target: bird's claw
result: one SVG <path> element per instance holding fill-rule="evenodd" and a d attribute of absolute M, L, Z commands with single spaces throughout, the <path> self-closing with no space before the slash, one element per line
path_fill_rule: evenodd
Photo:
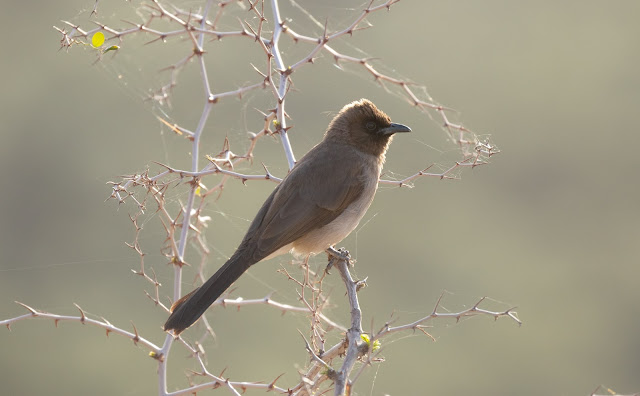
<path fill-rule="evenodd" d="M 325 251 L 328 255 L 328 264 L 325 270 L 325 274 L 330 274 L 329 271 L 332 267 L 336 261 L 345 261 L 349 266 L 352 265 L 351 256 L 349 252 L 346 249 L 342 248 L 336 250 L 334 247 L 330 247 Z"/>

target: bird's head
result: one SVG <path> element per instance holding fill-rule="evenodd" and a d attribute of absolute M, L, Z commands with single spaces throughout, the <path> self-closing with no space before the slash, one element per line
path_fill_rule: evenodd
<path fill-rule="evenodd" d="M 372 102 L 366 99 L 361 99 L 344 106 L 331 122 L 325 135 L 325 139 L 335 139 L 354 146 L 364 152 L 378 156 L 384 159 L 384 154 L 395 133 L 404 132 L 411 132 L 410 128 L 402 124 L 392 123 L 390 117 L 382 111 L 377 108 Z"/>

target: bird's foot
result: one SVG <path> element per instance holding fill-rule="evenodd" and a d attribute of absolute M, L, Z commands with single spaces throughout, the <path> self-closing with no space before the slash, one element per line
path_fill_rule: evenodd
<path fill-rule="evenodd" d="M 351 256 L 349 252 L 345 248 L 336 249 L 332 246 L 325 250 L 328 255 L 328 264 L 325 270 L 325 273 L 329 274 L 329 271 L 336 261 L 344 261 L 350 266 L 352 265 Z"/>

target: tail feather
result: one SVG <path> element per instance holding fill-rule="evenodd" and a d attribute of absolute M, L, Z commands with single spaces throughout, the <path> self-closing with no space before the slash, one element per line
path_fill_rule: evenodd
<path fill-rule="evenodd" d="M 191 292 L 175 302 L 171 308 L 171 313 L 164 326 L 165 331 L 173 330 L 176 335 L 195 323 L 216 299 L 226 291 L 232 283 L 238 279 L 254 262 L 247 260 L 239 255 L 234 255 L 210 278 L 200 287 Z"/>

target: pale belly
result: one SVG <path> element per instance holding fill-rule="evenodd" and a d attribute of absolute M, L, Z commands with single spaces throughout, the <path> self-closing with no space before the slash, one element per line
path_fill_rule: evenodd
<path fill-rule="evenodd" d="M 291 243 L 279 249 L 275 252 L 265 258 L 265 260 L 290 252 L 296 256 L 304 256 L 317 254 L 338 243 L 348 236 L 357 226 L 371 204 L 372 203 L 377 185 L 376 185 L 364 192 L 360 198 L 349 206 L 345 210 L 341 215 L 330 223 L 320 228 L 313 230 L 306 235 Z"/>

